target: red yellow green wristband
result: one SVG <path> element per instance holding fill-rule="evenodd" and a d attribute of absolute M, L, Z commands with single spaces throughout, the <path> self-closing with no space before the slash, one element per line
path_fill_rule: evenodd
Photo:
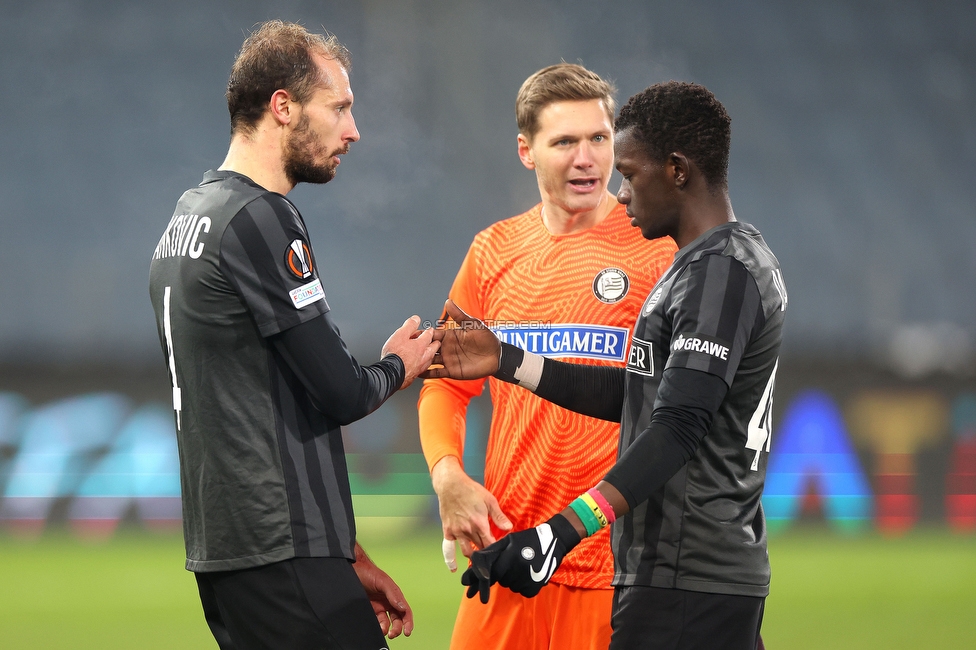
<path fill-rule="evenodd" d="M 609 523 L 612 524 L 616 520 L 616 516 L 612 506 L 599 490 L 598 491 L 595 486 L 587 491 L 587 494 L 592 497 L 603 513 Z"/>
<path fill-rule="evenodd" d="M 591 511 L 596 518 L 599 524 L 601 529 L 608 526 L 610 523 L 592 496 L 588 493 L 583 493 L 579 498 Z"/>
<path fill-rule="evenodd" d="M 568 505 L 577 515 L 580 519 L 585 529 L 588 537 L 593 535 L 603 527 L 591 509 L 582 498 L 577 498 Z"/>
<path fill-rule="evenodd" d="M 589 490 L 570 503 L 570 507 L 578 516 L 589 536 L 608 526 L 615 521 L 616 517 L 613 508 L 604 496 L 594 487 Z"/>

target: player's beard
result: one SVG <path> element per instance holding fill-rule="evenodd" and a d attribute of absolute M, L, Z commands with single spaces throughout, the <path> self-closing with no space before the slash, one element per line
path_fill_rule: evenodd
<path fill-rule="evenodd" d="M 318 138 L 311 128 L 307 114 L 303 114 L 300 118 L 295 130 L 290 134 L 286 143 L 284 154 L 284 170 L 289 181 L 293 186 L 302 183 L 324 184 L 332 180 L 336 174 L 336 165 L 333 161 L 333 157 L 348 152 L 348 147 L 338 149 L 325 156 L 327 162 L 319 163 L 315 160 L 323 158 L 324 148 L 317 142 Z"/>

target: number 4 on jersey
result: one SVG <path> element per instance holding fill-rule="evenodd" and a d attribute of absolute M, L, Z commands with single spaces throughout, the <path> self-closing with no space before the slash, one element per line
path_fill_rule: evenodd
<path fill-rule="evenodd" d="M 756 453 L 750 468 L 753 472 L 757 470 L 761 453 L 764 447 L 767 453 L 770 451 L 771 433 L 772 399 L 778 363 L 777 358 L 756 410 L 750 420 L 748 427 L 748 436 L 745 448 L 755 450 Z"/>

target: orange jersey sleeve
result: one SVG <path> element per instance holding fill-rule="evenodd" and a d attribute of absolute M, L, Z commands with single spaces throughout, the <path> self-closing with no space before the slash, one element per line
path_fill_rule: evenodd
<path fill-rule="evenodd" d="M 465 420 L 468 402 L 482 392 L 486 379 L 465 381 L 439 379 L 424 381 L 418 403 L 419 426 L 421 446 L 430 471 L 444 456 L 455 456 L 463 464 L 463 454 L 465 434 Z M 479 263 L 478 250 L 473 243 L 462 263 L 449 295 L 464 311 L 479 318 L 483 317 L 478 297 L 477 284 Z"/>
<path fill-rule="evenodd" d="M 541 203 L 525 214 L 496 223 L 476 236 L 452 290 L 452 296 L 463 309 L 485 320 L 500 339 L 544 356 L 579 363 L 624 366 L 632 327 L 650 290 L 672 261 L 676 246 L 670 238 L 648 241 L 631 224 L 619 204 L 597 227 L 566 235 L 553 236 L 542 223 Z M 486 456 L 485 483 L 517 530 L 538 525 L 601 479 L 615 461 L 620 425 L 580 415 L 546 402 L 523 388 L 491 379 L 492 419 Z M 463 448 L 463 405 L 482 389 L 447 380 L 427 380 L 421 393 L 421 440 L 440 441 L 436 444 L 424 443 L 428 462 L 449 448 L 459 453 Z M 607 529 L 585 540 L 565 558 L 552 581 L 585 588 L 609 588 L 613 570 Z M 493 528 L 496 538 L 504 533 Z"/>

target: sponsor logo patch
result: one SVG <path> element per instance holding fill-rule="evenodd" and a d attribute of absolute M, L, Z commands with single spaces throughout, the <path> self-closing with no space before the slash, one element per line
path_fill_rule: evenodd
<path fill-rule="evenodd" d="M 527 326 L 511 327 L 495 327 L 491 329 L 500 340 L 530 352 L 551 358 L 570 357 L 623 361 L 625 357 L 628 330 L 624 328 L 578 324 L 564 324 L 534 323 Z"/>
<path fill-rule="evenodd" d="M 592 290 L 594 294 L 600 301 L 608 304 L 612 304 L 620 301 L 628 294 L 630 286 L 629 278 L 623 270 L 615 267 L 610 267 L 602 270 L 595 276 L 592 285 Z"/>
<path fill-rule="evenodd" d="M 729 348 L 725 343 L 714 338 L 699 334 L 680 334 L 673 341 L 671 347 L 674 352 L 682 351 L 695 352 L 712 356 L 724 361 L 728 359 Z"/>
<path fill-rule="evenodd" d="M 309 246 L 305 242 L 300 239 L 295 239 L 285 251 L 285 265 L 288 271 L 294 276 L 299 279 L 307 279 L 313 276 L 314 268 L 311 252 Z"/>
<path fill-rule="evenodd" d="M 653 377 L 654 373 L 653 347 L 651 342 L 634 337 L 631 341 L 631 346 L 626 369 L 629 372 L 633 372 L 644 376 Z"/>
<path fill-rule="evenodd" d="M 319 278 L 315 280 L 290 291 L 289 294 L 296 309 L 300 309 L 306 306 L 325 299 L 324 289 Z"/>

